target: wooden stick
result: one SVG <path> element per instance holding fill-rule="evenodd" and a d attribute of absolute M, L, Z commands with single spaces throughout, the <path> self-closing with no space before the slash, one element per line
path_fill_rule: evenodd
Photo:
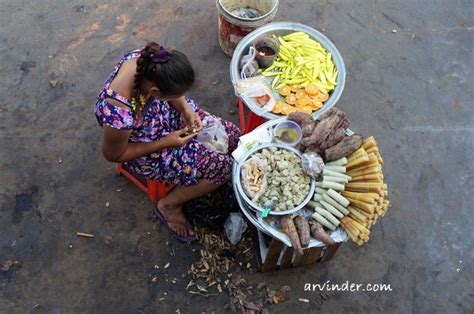
<path fill-rule="evenodd" d="M 352 224 L 360 231 L 363 233 L 370 233 L 370 232 L 366 227 L 359 223 L 353 220 L 352 219 Z"/>
<path fill-rule="evenodd" d="M 368 193 L 362 193 L 354 192 L 344 191 L 340 194 L 346 197 L 351 198 L 357 201 L 363 201 L 363 202 L 371 204 L 376 203 L 377 200 L 373 197 L 367 194 L 370 194 Z"/>
<path fill-rule="evenodd" d="M 360 208 L 356 205 L 352 203 L 348 208 L 351 207 L 360 211 L 364 214 L 365 213 L 367 217 L 371 218 L 373 216 L 374 212 L 375 211 L 371 211 L 368 209 L 364 209 Z"/>
<path fill-rule="evenodd" d="M 343 226 L 345 229 L 350 231 L 351 233 L 357 237 L 359 236 L 360 232 L 358 229 L 353 226 L 349 224 L 344 224 Z"/>
<path fill-rule="evenodd" d="M 347 233 L 351 239 L 352 241 L 357 243 L 358 239 L 358 237 L 354 234 L 350 231 L 352 230 L 347 229 L 343 227 L 343 228 Z"/>
<path fill-rule="evenodd" d="M 352 207 L 354 206 L 349 206 L 348 209 L 351 212 L 356 212 L 361 215 L 365 217 L 366 217 L 366 221 L 369 222 L 373 219 L 373 213 L 368 213 L 358 208 Z"/>
<path fill-rule="evenodd" d="M 367 220 L 367 216 L 364 215 L 359 212 L 353 208 L 348 207 L 348 209 L 350 213 L 349 215 L 351 215 L 355 217 L 360 221 L 362 222 L 366 222 Z"/>
<path fill-rule="evenodd" d="M 373 146 L 371 147 L 367 149 L 366 148 L 366 153 L 368 154 L 373 153 L 377 155 L 377 154 L 379 151 L 377 146 Z"/>
<path fill-rule="evenodd" d="M 357 167 L 365 163 L 370 161 L 370 160 L 367 154 L 363 155 L 362 155 L 353 160 L 348 161 L 348 162 L 346 165 L 346 171 Z"/>
<path fill-rule="evenodd" d="M 352 177 L 377 173 L 381 173 L 381 166 L 379 165 L 375 165 L 377 166 L 370 167 L 356 168 L 353 170 L 347 172 L 347 175 L 349 175 Z"/>
<path fill-rule="evenodd" d="M 366 222 L 361 221 L 351 213 L 346 217 L 349 217 L 353 219 L 353 220 L 358 222 L 365 226 L 366 228 L 368 225 L 368 223 Z"/>
<path fill-rule="evenodd" d="M 351 182 L 361 181 L 365 181 L 374 180 L 382 182 L 383 180 L 380 173 L 376 173 L 372 174 L 369 174 L 352 177 Z"/>
<path fill-rule="evenodd" d="M 382 184 L 378 183 L 357 182 L 349 182 L 349 183 L 345 185 L 345 189 L 349 191 L 364 192 L 364 191 L 369 192 L 376 192 L 381 193 L 382 189 Z"/>
<path fill-rule="evenodd" d="M 362 156 L 366 156 L 367 154 L 364 148 L 362 147 L 361 147 L 355 151 L 349 156 L 348 155 L 347 160 L 348 162 L 353 161 L 357 159 Z M 346 165 L 347 167 L 347 164 Z"/>
<path fill-rule="evenodd" d="M 372 204 L 366 203 L 360 200 L 356 200 L 352 198 L 348 197 L 347 198 L 351 203 L 353 205 L 366 211 L 367 212 L 374 212 L 376 205 L 375 203 Z"/>
<path fill-rule="evenodd" d="M 368 137 L 370 138 L 366 138 L 363 142 L 362 147 L 365 149 L 367 149 L 374 146 L 378 146 L 377 145 L 375 138 L 372 136 Z"/>
<path fill-rule="evenodd" d="M 92 238 L 95 236 L 92 234 L 80 232 L 75 233 L 78 235 L 76 236 L 91 238 Z"/>
<path fill-rule="evenodd" d="M 360 157 L 352 162 L 351 161 L 345 166 L 347 171 L 361 167 L 362 167 L 367 164 L 379 164 L 376 154 L 372 153 L 368 154 L 367 153 L 368 158 Z M 361 160 L 363 159 L 366 160 L 362 163 L 356 163 Z"/>

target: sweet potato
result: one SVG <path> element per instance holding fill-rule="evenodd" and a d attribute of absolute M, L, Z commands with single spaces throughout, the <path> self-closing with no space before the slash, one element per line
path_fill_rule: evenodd
<path fill-rule="evenodd" d="M 335 130 L 330 134 L 329 134 L 325 141 L 320 145 L 321 150 L 324 150 L 333 146 L 340 142 L 344 137 L 346 132 L 346 129 L 344 128 L 339 128 Z"/>
<path fill-rule="evenodd" d="M 303 252 L 299 238 L 295 225 L 292 218 L 288 215 L 284 215 L 286 216 L 281 217 L 280 223 L 281 221 L 282 232 L 286 234 L 289 238 L 295 253 L 298 255 L 303 255 Z"/>
<path fill-rule="evenodd" d="M 311 221 L 309 222 L 311 233 L 311 235 L 316 239 L 324 243 L 325 244 L 330 245 L 335 244 L 335 242 L 324 230 L 322 226 L 322 225 L 315 221 Z"/>
<path fill-rule="evenodd" d="M 310 228 L 307 220 L 305 219 L 301 216 L 298 216 L 294 218 L 294 222 L 299 236 L 300 242 L 302 247 L 306 247 L 309 245 L 310 237 Z"/>
<path fill-rule="evenodd" d="M 331 133 L 342 125 L 346 125 L 346 120 L 345 113 L 340 110 L 332 108 L 329 115 L 324 114 L 324 118 L 320 118 L 320 122 L 316 126 L 310 138 L 310 144 L 321 145 Z"/>
<path fill-rule="evenodd" d="M 339 159 L 348 156 L 354 152 L 355 150 L 359 149 L 362 144 L 363 138 L 359 135 L 355 134 L 349 137 L 346 137 L 337 144 L 325 150 L 325 157 L 327 161 L 331 161 Z"/>

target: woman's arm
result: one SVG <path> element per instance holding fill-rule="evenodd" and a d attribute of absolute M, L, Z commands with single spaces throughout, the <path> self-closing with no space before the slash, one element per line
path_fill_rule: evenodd
<path fill-rule="evenodd" d="M 188 103 L 185 97 L 183 96 L 178 98 L 168 101 L 169 104 L 181 114 L 183 120 L 187 126 L 189 126 L 194 125 L 197 129 L 197 131 L 200 131 L 202 127 L 202 123 L 200 118 L 199 116 L 192 108 Z"/>
<path fill-rule="evenodd" d="M 182 147 L 190 140 L 196 136 L 196 134 L 186 135 L 187 128 L 172 132 L 161 140 L 155 142 L 141 143 L 129 143 L 128 140 L 131 134 L 131 131 L 118 130 L 105 125 L 104 126 L 102 145 L 102 151 L 105 158 L 111 162 L 121 162 L 130 161 L 139 157 L 158 152 L 165 148 L 169 148 Z"/>
<path fill-rule="evenodd" d="M 161 141 L 145 143 L 129 143 L 128 140 L 132 131 L 117 130 L 105 125 L 104 126 L 103 130 L 102 149 L 104 157 L 111 162 L 121 162 L 130 161 L 139 157 L 154 153 L 163 148 Z"/>
<path fill-rule="evenodd" d="M 190 110 L 192 111 L 192 109 L 191 107 L 184 96 L 168 101 L 169 104 L 180 113 L 183 114 Z"/>

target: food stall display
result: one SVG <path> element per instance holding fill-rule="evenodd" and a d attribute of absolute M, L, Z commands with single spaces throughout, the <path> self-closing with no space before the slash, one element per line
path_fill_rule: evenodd
<path fill-rule="evenodd" d="M 270 120 L 241 138 L 239 147 L 234 153 L 234 187 L 243 212 L 250 221 L 260 230 L 285 244 L 290 251 L 272 254 L 278 256 L 279 264 L 289 260 L 317 260 L 321 250 L 314 253 L 311 248 L 329 248 L 349 239 L 361 246 L 369 240 L 370 228 L 389 208 L 388 193 L 382 170 L 383 160 L 373 136 L 365 138 L 349 129 L 350 122 L 345 112 L 334 107 L 342 92 L 345 81 L 345 71 L 342 59 L 337 50 L 325 36 L 306 26 L 294 23 L 290 25 L 275 23 L 279 25 L 265 26 L 248 35 L 237 48 L 231 64 L 231 75 L 237 95 L 242 98 L 251 111 Z"/>

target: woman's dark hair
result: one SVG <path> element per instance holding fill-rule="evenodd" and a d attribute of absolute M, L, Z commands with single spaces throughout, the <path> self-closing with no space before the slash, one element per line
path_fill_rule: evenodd
<path fill-rule="evenodd" d="M 138 100 L 139 98 L 139 87 L 141 82 L 144 78 L 149 81 L 153 82 L 158 88 L 162 96 L 179 96 L 184 94 L 190 88 L 194 81 L 194 70 L 187 57 L 181 52 L 174 50 L 168 50 L 162 47 L 158 44 L 154 42 L 150 42 L 141 50 L 141 55 L 137 60 L 137 70 L 135 76 L 133 96 Z"/>

